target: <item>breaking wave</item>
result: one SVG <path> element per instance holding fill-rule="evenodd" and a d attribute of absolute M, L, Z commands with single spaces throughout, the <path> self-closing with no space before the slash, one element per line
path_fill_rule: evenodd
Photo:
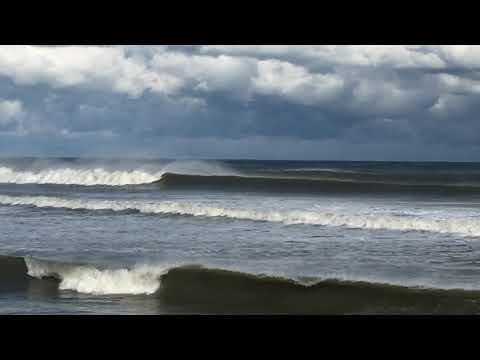
<path fill-rule="evenodd" d="M 0 184 L 41 184 L 95 186 L 118 186 L 154 184 L 157 188 L 206 188 L 212 190 L 226 190 L 282 192 L 321 193 L 423 193 L 427 192 L 445 195 L 465 194 L 469 196 L 480 195 L 480 181 L 473 175 L 466 179 L 460 174 L 427 175 L 423 174 L 410 175 L 360 172 L 359 171 L 323 168 L 319 169 L 288 169 L 269 171 L 240 172 L 226 163 L 201 161 L 174 161 L 163 164 L 135 166 L 100 164 L 77 165 L 69 164 L 31 165 L 25 168 L 17 168 L 5 165 L 0 166 Z"/>
<path fill-rule="evenodd" d="M 62 290 L 71 290 L 79 292 L 99 295 L 106 294 L 151 294 L 158 290 L 159 284 L 159 277 L 166 269 L 155 267 L 141 266 L 131 269 L 99 269 L 90 265 L 76 265 L 38 260 L 27 256 L 25 260 L 28 270 L 28 275 L 38 278 L 48 277 L 52 277 L 60 280 L 59 288 Z"/>
<path fill-rule="evenodd" d="M 141 266 L 130 269 L 102 269 L 92 265 L 86 265 L 48 261 L 31 258 L 0 256 L 0 292 L 11 291 L 34 292 L 43 296 L 54 297 L 59 296 L 58 291 L 67 290 L 95 295 L 150 295 L 157 299 L 162 308 L 179 313 L 233 313 L 252 314 L 256 313 L 311 314 L 390 313 L 416 314 L 420 313 L 461 314 L 478 314 L 480 310 L 480 290 L 446 289 L 414 287 L 372 282 L 314 278 L 304 279 L 296 279 L 247 273 L 215 268 L 208 268 L 198 265 L 186 265 L 170 267 Z"/>
<path fill-rule="evenodd" d="M 85 167 L 71 166 L 58 166 L 47 168 L 38 168 L 35 166 L 25 169 L 18 169 L 6 166 L 0 166 L 0 183 L 13 184 L 46 184 L 69 185 L 77 185 L 92 186 L 96 185 L 117 186 L 150 184 L 159 181 L 164 173 L 169 172 L 173 172 L 181 174 L 218 175 L 235 174 L 224 165 L 199 161 L 175 161 L 163 165 L 149 166 L 145 166 L 137 168 L 109 168 L 109 166 L 102 165 Z"/>
<path fill-rule="evenodd" d="M 276 222 L 287 224 L 301 224 L 331 226 L 365 229 L 381 229 L 403 231 L 424 231 L 451 234 L 456 234 L 468 237 L 480 237 L 480 222 L 477 217 L 463 218 L 458 217 L 444 218 L 430 218 L 418 216 L 399 216 L 374 213 L 370 214 L 350 214 L 332 210 L 325 211 L 319 210 L 293 210 L 269 211 L 246 208 L 230 208 L 215 206 L 210 206 L 188 202 L 158 201 L 153 202 L 139 201 L 117 200 L 72 199 L 55 197 L 39 196 L 23 196 L 19 197 L 4 195 L 0 195 L 0 204 L 7 205 L 25 205 L 43 208 L 62 208 L 76 210 L 108 210 L 116 212 L 135 211 L 148 214 L 166 214 L 211 217 L 221 217 L 244 220 Z"/>
<path fill-rule="evenodd" d="M 127 171 L 117 170 L 109 171 L 101 168 L 87 169 L 64 168 L 58 169 L 46 169 L 38 171 L 21 171 L 6 167 L 0 167 L 0 183 L 31 184 L 51 184 L 74 185 L 84 185 L 88 186 L 97 185 L 120 186 L 125 185 L 135 185 L 151 183 L 162 177 L 162 172 L 150 172 L 139 170 Z"/>

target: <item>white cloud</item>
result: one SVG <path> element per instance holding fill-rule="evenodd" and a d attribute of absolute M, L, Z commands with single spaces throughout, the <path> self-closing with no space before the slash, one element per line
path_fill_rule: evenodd
<path fill-rule="evenodd" d="M 450 74 L 438 74 L 437 78 L 440 84 L 446 92 L 450 93 L 463 94 L 476 94 L 480 93 L 480 80 L 465 78 L 458 76 Z"/>
<path fill-rule="evenodd" d="M 480 68 L 480 45 L 442 45 L 440 46 L 430 46 L 426 47 L 427 50 L 437 55 L 444 60 L 447 66 L 453 66 L 467 68 Z"/>
<path fill-rule="evenodd" d="M 295 60 L 302 64 L 319 65 L 371 66 L 388 66 L 402 68 L 413 68 L 417 67 L 426 68 L 443 68 L 445 63 L 438 54 L 427 48 L 420 46 L 401 46 L 395 45 L 391 46 L 377 45 L 213 45 L 211 46 L 201 46 L 200 51 L 204 53 L 215 53 L 234 54 L 240 56 L 249 56 L 254 57 L 259 56 L 275 58 L 281 57 Z"/>
<path fill-rule="evenodd" d="M 343 89 L 344 81 L 340 78 L 332 74 L 312 74 L 302 67 L 276 60 L 258 61 L 258 75 L 253 80 L 254 91 L 261 94 L 272 95 L 278 95 L 299 103 L 311 105 L 333 100 Z"/>
<path fill-rule="evenodd" d="M 73 46 L 50 47 L 46 46 L 0 46 L 0 75 L 12 78 L 14 82 L 20 85 L 31 85 L 39 83 L 47 84 L 55 88 L 74 87 L 83 87 L 107 90 L 127 94 L 133 97 L 137 97 L 147 90 L 163 94 L 174 93 L 180 84 L 179 80 L 170 75 L 150 71 L 139 58 L 127 57 L 123 47 Z"/>
<path fill-rule="evenodd" d="M 314 104 L 332 99 L 342 90 L 343 80 L 333 74 L 312 74 L 305 68 L 284 61 L 272 60 L 258 60 L 253 58 L 235 57 L 224 55 L 215 56 L 203 55 L 194 55 L 176 52 L 163 52 L 154 56 L 151 62 L 152 69 L 158 72 L 171 74 L 182 81 L 182 85 L 185 90 L 191 90 L 199 92 L 207 92 L 222 91 L 226 93 L 232 93 L 241 99 L 247 98 L 251 95 L 256 93 L 264 95 L 277 95 L 298 103 L 307 104 Z"/>
<path fill-rule="evenodd" d="M 0 125 L 7 125 L 18 122 L 22 119 L 25 113 L 22 102 L 18 100 L 4 100 L 0 99 Z"/>
<path fill-rule="evenodd" d="M 158 73 L 169 74 L 180 80 L 184 89 L 209 92 L 210 91 L 240 92 L 244 93 L 248 87 L 248 83 L 255 69 L 255 63 L 247 59 L 237 58 L 223 55 L 217 56 L 212 56 L 194 55 L 177 52 L 162 52 L 154 55 L 151 64 L 152 69 Z"/>
<path fill-rule="evenodd" d="M 410 46 L 278 45 L 244 46 L 215 45 L 203 46 L 0 46 L 0 77 L 7 77 L 15 83 L 9 96 L 23 98 L 29 111 L 26 117 L 22 102 L 4 100 L 0 109 L 0 123 L 11 129 L 17 123 L 30 132 L 53 131 L 66 128 L 72 131 L 147 129 L 160 132 L 182 118 L 198 118 L 202 113 L 207 118 L 217 110 L 216 117 L 234 111 L 245 111 L 245 122 L 233 124 L 243 131 L 261 131 L 263 126 L 270 126 L 268 120 L 256 119 L 256 112 L 264 111 L 261 106 L 277 106 L 269 102 L 261 104 L 262 96 L 274 97 L 285 103 L 317 107 L 309 111 L 318 113 L 318 118 L 343 119 L 345 127 L 351 122 L 366 122 L 372 118 L 400 118 L 415 117 L 415 121 L 421 122 L 423 116 L 447 116 L 466 113 L 475 106 L 476 97 L 480 91 L 480 77 L 475 73 L 480 64 L 480 46 Z M 46 85 L 45 101 L 30 103 L 28 97 L 21 94 L 22 89 L 37 84 Z M 61 93 L 66 87 L 87 90 L 81 94 Z M 126 94 L 137 101 L 126 101 L 117 94 Z M 179 132 L 189 127 L 182 124 L 177 126 Z M 138 99 L 144 92 L 154 95 Z M 256 96 L 260 102 L 246 102 Z M 99 90 L 102 97 L 95 98 Z M 44 90 L 27 89 L 35 92 Z"/>
<path fill-rule="evenodd" d="M 10 78 L 18 85 L 46 84 L 56 89 L 71 87 L 107 91 L 126 94 L 132 97 L 138 97 L 148 90 L 156 94 L 177 97 L 205 97 L 211 92 L 220 92 L 244 100 L 255 94 L 274 95 L 302 104 L 315 105 L 330 101 L 347 88 L 362 96 L 366 89 L 356 87 L 354 77 L 366 76 L 371 88 L 383 88 L 391 99 L 385 101 L 403 106 L 409 102 L 407 95 L 389 85 L 382 85 L 386 80 L 382 78 L 381 71 L 387 72 L 392 69 L 407 68 L 447 69 L 451 66 L 480 66 L 480 46 L 372 46 L 316 45 L 300 46 L 276 45 L 242 46 L 214 45 L 210 46 L 175 48 L 163 46 L 0 46 L 0 74 Z M 453 91 L 476 92 L 478 85 L 472 82 L 451 79 L 439 74 L 440 89 L 446 92 Z M 440 91 L 433 88 L 423 88 L 431 85 L 423 82 L 421 75 L 416 81 L 417 89 L 425 91 Z M 327 73 L 317 71 L 321 66 L 330 68 Z M 382 92 L 377 92 L 372 96 L 380 96 Z M 367 73 L 357 73 L 366 69 Z"/>

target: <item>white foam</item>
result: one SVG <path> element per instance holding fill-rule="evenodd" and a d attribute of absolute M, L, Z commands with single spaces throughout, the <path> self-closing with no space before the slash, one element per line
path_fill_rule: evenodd
<path fill-rule="evenodd" d="M 29 205 L 39 207 L 46 207 L 76 209 L 124 211 L 133 209 L 143 213 L 158 214 L 173 214 L 212 217 L 224 217 L 238 219 L 259 221 L 280 222 L 286 224 L 305 224 L 331 226 L 341 226 L 350 228 L 371 229 L 381 229 L 405 231 L 424 231 L 453 234 L 471 237 L 480 237 L 480 222 L 477 217 L 462 218 L 457 216 L 445 218 L 441 218 L 418 216 L 402 216 L 376 213 L 368 214 L 364 213 L 360 214 L 348 213 L 340 209 L 331 208 L 327 210 L 273 210 L 269 211 L 250 208 L 230 208 L 185 202 L 159 201 L 152 202 L 140 201 L 113 200 L 73 199 L 40 196 L 28 197 L 5 196 L 0 196 L 0 204 L 9 205 Z"/>
<path fill-rule="evenodd" d="M 40 278 L 48 276 L 57 278 L 61 281 L 59 287 L 62 290 L 72 290 L 77 292 L 97 295 L 116 294 L 152 294 L 157 291 L 160 286 L 160 276 L 166 272 L 169 268 L 143 265 L 129 269 L 107 269 L 101 270 L 92 266 L 80 265 L 76 266 L 43 261 L 27 257 L 25 260 L 28 270 L 29 276 Z"/>
<path fill-rule="evenodd" d="M 83 169 L 69 168 L 47 169 L 36 171 L 20 171 L 7 167 L 0 167 L 0 183 L 31 184 L 60 184 L 83 185 L 109 185 L 114 186 L 144 184 L 153 182 L 159 180 L 163 173 L 162 171 L 156 172 L 148 172 L 144 170 L 135 170 L 129 171 L 115 170 L 109 171 L 102 168 Z"/>
<path fill-rule="evenodd" d="M 160 180 L 163 174 L 167 172 L 172 172 L 180 174 L 205 175 L 231 175 L 235 173 L 224 165 L 202 161 L 175 161 L 153 169 L 140 168 L 127 170 L 123 169 L 108 169 L 100 166 L 83 168 L 79 167 L 70 167 L 34 168 L 26 170 L 20 170 L 5 166 L 0 166 L 0 183 L 31 184 L 53 184 L 76 185 L 83 185 L 87 186 L 98 185 L 117 186 L 146 184 Z"/>

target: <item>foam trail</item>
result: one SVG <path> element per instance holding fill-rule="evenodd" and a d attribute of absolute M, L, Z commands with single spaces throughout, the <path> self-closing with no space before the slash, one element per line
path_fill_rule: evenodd
<path fill-rule="evenodd" d="M 62 290 L 72 290 L 77 292 L 97 295 L 118 294 L 152 294 L 157 291 L 160 286 L 160 276 L 166 272 L 166 268 L 146 266 L 148 265 L 135 267 L 131 269 L 107 269 L 101 270 L 92 266 L 84 265 L 76 265 L 55 263 L 26 257 L 25 260 L 28 270 L 28 275 L 39 278 L 46 277 L 53 277 L 57 278 L 61 281 L 59 287 Z"/>
<path fill-rule="evenodd" d="M 37 196 L 31 197 L 6 196 L 0 196 L 0 204 L 9 205 L 27 205 L 41 207 L 94 210 L 110 210 L 115 211 L 136 210 L 142 213 L 157 214 L 170 214 L 213 217 L 225 217 L 235 219 L 276 222 L 287 224 L 305 224 L 329 226 L 339 226 L 364 229 L 381 229 L 405 231 L 425 231 L 452 234 L 457 234 L 469 237 L 480 237 L 480 223 L 477 218 L 465 218 L 453 217 L 440 219 L 417 216 L 397 216 L 377 213 L 367 214 L 349 214 L 336 210 L 324 211 L 320 210 L 310 211 L 298 210 L 268 211 L 252 209 L 238 209 L 210 206 L 185 202 L 160 201 L 154 202 L 117 200 L 118 201 L 102 200 L 70 199 L 54 197 Z"/>

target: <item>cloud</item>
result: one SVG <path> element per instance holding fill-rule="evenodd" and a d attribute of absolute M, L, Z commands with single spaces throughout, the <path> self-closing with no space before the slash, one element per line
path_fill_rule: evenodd
<path fill-rule="evenodd" d="M 475 69 L 479 69 L 480 63 L 480 46 L 476 45 L 442 45 L 438 46 L 426 46 L 424 51 L 429 51 L 441 58 L 442 58 L 445 63 L 445 67 L 457 67 Z"/>
<path fill-rule="evenodd" d="M 48 84 L 54 88 L 60 88 L 75 87 L 104 90 L 127 94 L 133 97 L 139 97 L 146 89 L 156 93 L 165 94 L 174 93 L 180 84 L 178 79 L 168 74 L 161 74 L 150 71 L 140 59 L 127 56 L 125 50 L 120 47 L 76 46 L 46 47 L 42 46 L 0 46 L 0 75 L 11 78 L 18 85 Z"/>
<path fill-rule="evenodd" d="M 17 100 L 8 100 L 0 99 L 0 131 L 14 131 L 14 132 L 23 130 L 23 119 L 25 118 L 26 112 L 23 107 L 22 101 Z"/>
<path fill-rule="evenodd" d="M 327 101 L 333 100 L 343 89 L 344 81 L 339 77 L 332 74 L 311 74 L 303 67 L 276 60 L 258 61 L 258 74 L 253 80 L 253 89 L 260 94 L 273 95 L 277 95 L 293 101 L 309 105 L 317 105 Z"/>
<path fill-rule="evenodd" d="M 215 92 L 221 91 L 228 95 L 235 95 L 240 98 L 244 98 L 247 94 L 249 89 L 249 84 L 253 75 L 256 71 L 256 66 L 255 62 L 248 59 L 241 59 L 229 56 L 222 55 L 216 56 L 209 56 L 185 54 L 181 52 L 162 52 L 154 55 L 150 63 L 152 70 L 162 74 L 169 74 L 179 80 L 180 86 L 185 92 L 192 93 L 197 93 L 197 96 L 202 96 L 202 93 Z"/>
<path fill-rule="evenodd" d="M 156 153 L 160 143 L 166 144 L 166 139 L 178 139 L 180 146 L 169 140 L 167 145 L 179 153 L 185 153 L 190 140 L 193 154 L 234 154 L 235 146 L 246 147 L 236 151 L 247 156 L 275 156 L 274 146 L 293 146 L 295 141 L 301 144 L 295 156 L 306 158 L 331 156 L 372 157 L 383 145 L 386 150 L 383 157 L 414 156 L 416 150 L 425 155 L 435 146 L 438 154 L 480 158 L 474 144 L 480 144 L 480 123 L 477 118 L 480 108 L 480 46 L 330 46 L 313 45 L 303 46 L 274 45 L 270 46 L 191 45 L 184 46 L 0 46 L 0 133 L 12 133 L 12 148 L 53 149 L 59 152 L 95 152 L 107 148 L 131 151 L 142 148 L 142 153 Z M 43 140 L 46 135 L 55 145 Z"/>
<path fill-rule="evenodd" d="M 242 56 L 290 59 L 290 60 L 313 66 L 332 66 L 336 65 L 365 67 L 368 66 L 388 66 L 398 68 L 432 68 L 436 69 L 445 67 L 445 63 L 440 55 L 445 55 L 445 50 L 434 52 L 425 47 L 419 46 L 392 46 L 370 45 L 271 45 L 209 45 L 200 47 L 200 51 L 204 53 L 224 53 Z"/>
<path fill-rule="evenodd" d="M 474 94 L 480 94 L 480 79 L 476 79 L 466 78 L 459 76 L 446 73 L 448 74 L 441 74 L 437 77 L 440 85 L 444 88 L 445 92 L 452 94 L 461 94 L 465 95 Z"/>
<path fill-rule="evenodd" d="M 6 100 L 0 99 L 0 124 L 6 124 L 13 121 L 16 121 L 23 116 L 24 112 L 22 102 L 15 100 Z"/>

